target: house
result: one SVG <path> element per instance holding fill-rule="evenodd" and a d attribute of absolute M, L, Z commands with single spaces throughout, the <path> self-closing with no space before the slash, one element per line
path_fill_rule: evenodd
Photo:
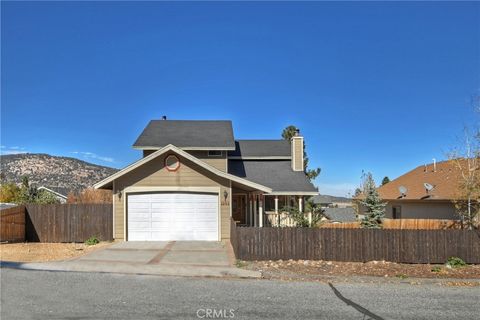
<path fill-rule="evenodd" d="M 385 214 L 386 218 L 399 219 L 458 219 L 454 202 L 459 196 L 459 192 L 458 188 L 460 180 L 461 171 L 459 170 L 457 161 L 450 160 L 419 166 L 394 180 L 382 186 L 377 189 L 381 198 L 387 202 L 386 210 Z"/>
<path fill-rule="evenodd" d="M 342 208 L 338 207 L 328 207 L 326 208 L 325 208 L 323 213 L 327 220 L 331 222 L 353 222 L 357 221 L 356 214 L 356 213 L 353 207 L 346 207 Z"/>
<path fill-rule="evenodd" d="M 299 133 L 290 140 L 235 140 L 231 121 L 198 121 L 164 120 L 154 120 L 149 123 L 132 146 L 144 153 L 142 158 L 96 184 L 95 188 L 112 190 L 113 195 L 114 227 L 114 238 L 126 240 L 216 240 L 229 239 L 232 220 L 241 225 L 263 227 L 268 220 L 266 214 L 278 214 L 279 209 L 286 205 L 296 205 L 303 211 L 305 197 L 319 194 L 304 173 L 303 156 L 303 138 Z"/>
<path fill-rule="evenodd" d="M 66 203 L 68 198 L 69 191 L 68 189 L 63 187 L 62 187 L 42 186 L 37 189 L 39 190 L 43 190 L 47 192 L 52 194 L 60 203 Z"/>

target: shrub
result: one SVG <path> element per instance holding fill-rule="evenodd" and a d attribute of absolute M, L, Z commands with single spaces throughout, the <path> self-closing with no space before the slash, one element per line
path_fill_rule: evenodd
<path fill-rule="evenodd" d="M 85 243 L 86 245 L 90 245 L 89 246 L 98 244 L 100 242 L 96 236 L 92 236 L 86 240 Z"/>
<path fill-rule="evenodd" d="M 409 277 L 405 274 L 397 274 L 396 277 L 401 279 L 405 279 Z"/>
<path fill-rule="evenodd" d="M 452 268 L 454 268 L 466 266 L 466 262 L 460 258 L 458 257 L 450 257 L 447 261 L 446 265 Z"/>
<path fill-rule="evenodd" d="M 247 266 L 247 263 L 244 261 L 240 260 L 236 260 L 235 265 L 237 266 L 235 267 L 242 268 Z"/>
<path fill-rule="evenodd" d="M 307 228 L 308 227 L 314 227 L 318 225 L 324 216 L 324 210 L 320 206 L 310 205 L 311 217 L 311 225 L 308 217 L 308 213 L 301 212 L 297 207 L 287 206 L 282 208 L 279 212 L 286 212 L 289 217 L 294 221 L 297 227 Z"/>
<path fill-rule="evenodd" d="M 436 266 L 432 268 L 431 271 L 432 272 L 438 273 L 442 271 L 442 268 L 440 266 Z"/>

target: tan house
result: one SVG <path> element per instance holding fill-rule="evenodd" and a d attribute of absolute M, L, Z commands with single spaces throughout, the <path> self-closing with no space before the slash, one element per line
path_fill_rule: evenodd
<path fill-rule="evenodd" d="M 262 227 L 268 223 L 267 214 L 277 214 L 282 206 L 296 204 L 302 211 L 305 196 L 318 195 L 317 190 L 305 176 L 303 164 L 303 137 L 298 134 L 291 141 L 279 140 L 235 140 L 231 121 L 176 121 L 166 120 L 151 120 L 132 147 L 142 151 L 144 157 L 93 186 L 94 188 L 113 190 L 114 224 L 114 238 L 132 241 L 167 240 L 205 240 L 216 241 L 229 238 L 231 219 L 242 225 Z"/>
<path fill-rule="evenodd" d="M 378 188 L 379 195 L 383 200 L 387 202 L 385 218 L 400 219 L 460 219 L 456 213 L 456 209 L 453 201 L 460 196 L 458 189 L 460 178 L 460 171 L 458 167 L 458 163 L 452 160 L 422 165 L 382 186 Z"/>

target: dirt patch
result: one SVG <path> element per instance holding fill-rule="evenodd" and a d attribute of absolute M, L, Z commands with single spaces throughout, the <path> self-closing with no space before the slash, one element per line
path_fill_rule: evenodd
<path fill-rule="evenodd" d="M 103 242 L 92 246 L 88 246 L 82 243 L 22 243 L 0 244 L 0 260 L 4 261 L 25 262 L 37 262 L 56 261 L 69 259 L 80 256 L 112 244 L 112 242 Z"/>
<path fill-rule="evenodd" d="M 449 268 L 444 265 L 418 264 L 402 264 L 383 261 L 373 261 L 365 263 L 353 262 L 317 261 L 306 260 L 292 261 L 294 260 L 284 261 L 280 260 L 278 261 L 241 261 L 236 264 L 246 269 L 258 271 L 262 272 L 263 276 L 268 279 L 299 280 L 313 280 L 322 278 L 326 276 L 373 276 L 397 279 L 420 278 L 444 278 L 467 279 L 480 279 L 480 265 L 468 265 L 464 267 L 454 268 Z"/>

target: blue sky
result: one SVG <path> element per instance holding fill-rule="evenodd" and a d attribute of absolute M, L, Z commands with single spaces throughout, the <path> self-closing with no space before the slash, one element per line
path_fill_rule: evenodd
<path fill-rule="evenodd" d="M 387 175 L 394 178 L 421 164 L 444 158 L 462 133 L 463 126 L 474 121 L 469 99 L 480 90 L 480 3 L 414 2 L 403 3 L 381 2 L 227 3 L 213 2 L 191 3 L 146 2 L 140 3 L 118 2 L 2 2 L 1 7 L 1 149 L 2 153 L 38 152 L 75 157 L 96 163 L 120 168 L 141 157 L 131 146 L 148 121 L 166 115 L 171 119 L 229 119 L 233 121 L 236 139 L 279 138 L 282 129 L 290 123 L 300 127 L 306 140 L 311 166 L 323 168 L 316 182 L 321 193 L 343 195 L 358 185 L 362 170 L 372 171 L 378 180 Z"/>

